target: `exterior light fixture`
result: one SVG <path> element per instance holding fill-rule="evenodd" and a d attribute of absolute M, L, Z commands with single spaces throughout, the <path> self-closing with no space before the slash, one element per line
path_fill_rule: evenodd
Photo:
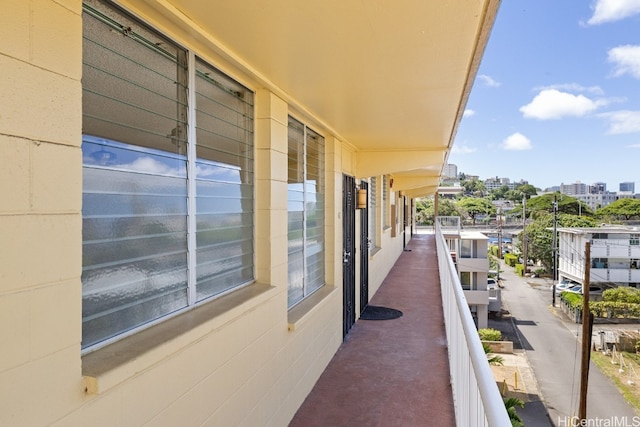
<path fill-rule="evenodd" d="M 363 188 L 361 188 L 357 190 L 357 199 L 356 208 L 359 209 L 363 209 L 367 208 L 367 190 Z"/>

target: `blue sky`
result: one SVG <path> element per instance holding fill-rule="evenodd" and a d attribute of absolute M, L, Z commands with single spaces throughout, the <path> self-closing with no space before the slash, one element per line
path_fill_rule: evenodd
<path fill-rule="evenodd" d="M 640 0 L 503 0 L 451 151 L 448 162 L 458 165 L 458 171 L 484 178 L 505 176 L 513 181 L 525 180 L 542 189 L 559 184 L 605 182 L 609 191 L 618 191 L 620 182 L 636 182 L 636 192 L 640 192 Z"/>

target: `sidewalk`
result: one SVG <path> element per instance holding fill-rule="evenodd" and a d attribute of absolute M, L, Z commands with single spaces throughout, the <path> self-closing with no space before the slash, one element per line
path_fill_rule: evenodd
<path fill-rule="evenodd" d="M 498 354 L 503 360 L 503 365 L 493 365 L 491 366 L 496 382 L 503 397 L 515 397 L 520 399 L 526 403 L 533 401 L 540 400 L 540 392 L 535 377 L 524 350 L 514 350 L 514 354 Z"/>
<path fill-rule="evenodd" d="M 503 358 L 503 365 L 492 365 L 491 368 L 497 385 L 503 397 L 506 398 L 514 397 L 522 400 L 525 404 L 524 408 L 517 407 L 516 411 L 523 421 L 525 426 L 530 427 L 546 427 L 553 426 L 550 420 L 532 368 L 529 363 L 525 350 L 515 347 L 521 347 L 514 341 L 514 350 L 513 354 L 508 354 L 502 353 L 498 355 Z M 506 322 L 511 323 L 510 317 Z"/>

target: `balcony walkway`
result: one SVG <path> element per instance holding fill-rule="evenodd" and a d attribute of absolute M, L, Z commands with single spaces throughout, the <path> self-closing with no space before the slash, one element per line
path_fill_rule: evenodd
<path fill-rule="evenodd" d="M 405 249 L 412 250 L 403 252 L 377 292 L 370 300 L 370 304 L 398 309 L 404 313 L 399 319 L 377 321 L 358 320 L 305 401 L 292 420 L 289 427 L 336 426 L 456 426 L 449 372 L 449 366 L 434 235 L 420 234 L 414 236 Z"/>

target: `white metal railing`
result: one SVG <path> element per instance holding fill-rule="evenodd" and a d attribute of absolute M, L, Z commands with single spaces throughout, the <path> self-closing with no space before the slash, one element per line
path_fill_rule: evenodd
<path fill-rule="evenodd" d="M 438 221 L 436 221 L 435 233 L 445 325 L 448 343 L 450 372 L 457 426 L 472 427 L 478 426 L 497 427 L 511 426 L 508 414 L 489 365 L 462 289 L 457 272 Z"/>
<path fill-rule="evenodd" d="M 436 225 L 441 227 L 441 230 L 454 230 L 460 233 L 461 227 L 461 218 L 458 216 L 437 216 L 435 221 Z"/>

